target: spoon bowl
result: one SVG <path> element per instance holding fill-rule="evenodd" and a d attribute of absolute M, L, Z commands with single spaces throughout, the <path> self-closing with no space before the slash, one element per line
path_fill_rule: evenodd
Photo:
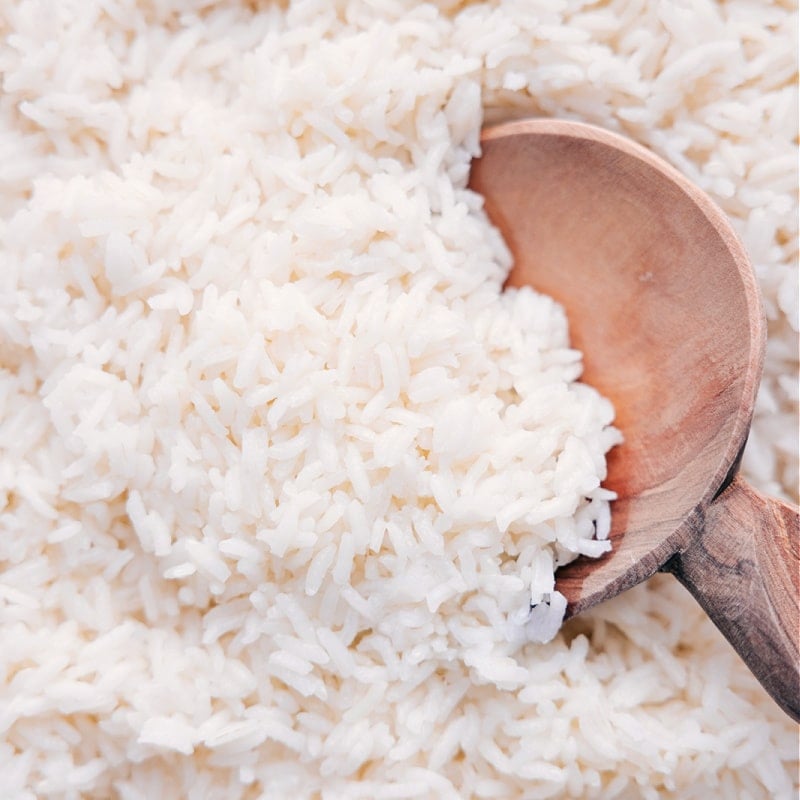
<path fill-rule="evenodd" d="M 745 252 L 722 211 L 702 191 L 650 151 L 616 134 L 580 123 L 540 119 L 513 121 L 484 130 L 481 157 L 473 163 L 469 184 L 484 196 L 487 214 L 503 234 L 516 260 L 507 285 L 529 285 L 561 302 L 567 313 L 573 345 L 584 353 L 584 380 L 612 401 L 624 442 L 609 454 L 606 486 L 619 495 L 612 505 L 612 551 L 599 559 L 581 558 L 557 572 L 557 587 L 568 600 L 567 616 L 574 615 L 641 582 L 660 569 L 672 571 L 688 587 L 776 700 L 796 719 L 800 714 L 798 663 L 798 509 L 760 495 L 735 475 L 749 428 L 764 357 L 765 324 L 755 278 Z"/>

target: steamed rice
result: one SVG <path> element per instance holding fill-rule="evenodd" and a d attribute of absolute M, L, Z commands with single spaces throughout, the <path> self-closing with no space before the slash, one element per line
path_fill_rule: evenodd
<path fill-rule="evenodd" d="M 568 624 L 547 645 L 560 620 L 553 569 L 579 552 L 596 555 L 606 547 L 605 454 L 616 440 L 610 404 L 578 382 L 581 356 L 570 348 L 563 311 L 531 290 L 500 293 L 510 255 L 465 184 L 483 120 L 527 113 L 574 117 L 623 131 L 659 152 L 714 196 L 730 216 L 756 265 L 771 326 L 766 371 L 744 469 L 764 490 L 796 498 L 797 485 L 796 14 L 782 3 L 576 2 L 329 2 L 265 3 L 105 0 L 53 3 L 1 1 L 0 221 L 0 599 L 0 766 L 4 798 L 681 797 L 792 797 L 796 792 L 797 732 L 675 581 L 657 579 Z"/>

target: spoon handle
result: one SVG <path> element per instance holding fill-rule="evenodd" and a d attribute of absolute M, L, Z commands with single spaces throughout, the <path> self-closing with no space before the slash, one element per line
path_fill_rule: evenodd
<path fill-rule="evenodd" d="M 800 721 L 800 522 L 797 508 L 761 494 L 738 477 L 707 509 L 703 531 L 699 531 L 688 548 L 675 556 L 668 567 L 693 595 L 768 692 L 793 719 Z"/>

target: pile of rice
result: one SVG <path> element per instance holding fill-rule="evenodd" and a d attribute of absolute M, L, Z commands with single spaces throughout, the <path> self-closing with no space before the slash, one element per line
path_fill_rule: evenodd
<path fill-rule="evenodd" d="M 563 312 L 530 290 L 500 293 L 511 257 L 465 182 L 483 121 L 527 114 L 572 117 L 622 131 L 664 156 L 719 201 L 741 235 L 759 276 L 770 324 L 766 372 L 743 469 L 759 488 L 797 499 L 797 166 L 796 14 L 791 3 L 502 0 L 491 2 L 352 0 L 282 3 L 197 0 L 5 0 L 0 5 L 0 623 L 0 768 L 2 798 L 530 798 L 792 798 L 797 789 L 797 729 L 775 706 L 691 599 L 671 578 L 657 578 L 557 630 L 561 609 L 552 585 L 556 564 L 606 548 L 610 494 L 602 488 L 606 453 L 617 439 L 610 404 L 579 382 L 580 354 L 570 349 Z"/>

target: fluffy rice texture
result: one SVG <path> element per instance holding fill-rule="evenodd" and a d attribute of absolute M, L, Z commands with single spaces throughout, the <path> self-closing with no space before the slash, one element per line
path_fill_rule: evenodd
<path fill-rule="evenodd" d="M 570 117 L 621 130 L 667 158 L 720 202 L 742 237 L 758 272 L 770 326 L 766 370 L 743 469 L 759 488 L 797 499 L 797 165 L 796 15 L 789 3 L 734 2 L 402 2 L 398 0 L 293 3 L 101 0 L 0 2 L 0 565 L 0 767 L 4 798 L 325 798 L 791 798 L 797 793 L 797 728 L 778 710 L 688 595 L 671 578 L 657 578 L 569 623 L 546 645 L 560 618 L 553 569 L 579 552 L 598 555 L 608 512 L 604 455 L 616 440 L 610 405 L 577 380 L 581 369 L 558 305 L 528 290 L 501 293 L 510 255 L 465 184 L 483 121 L 528 113 Z"/>

